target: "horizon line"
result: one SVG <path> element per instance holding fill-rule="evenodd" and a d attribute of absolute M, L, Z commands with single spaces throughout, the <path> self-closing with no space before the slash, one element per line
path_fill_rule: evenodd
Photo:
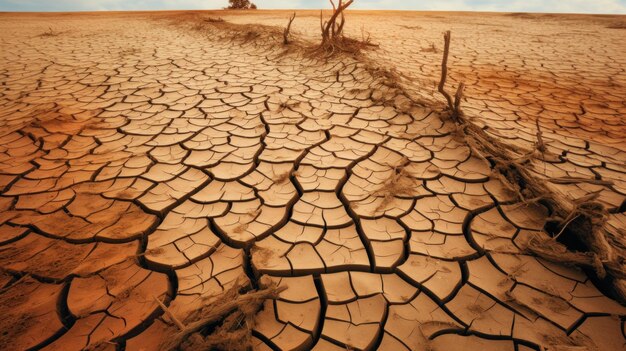
<path fill-rule="evenodd" d="M 191 8 L 189 9 L 171 9 L 119 10 L 78 10 L 56 11 L 48 11 L 44 10 L 40 11 L 29 10 L 23 11 L 13 11 L 0 9 L 0 13 L 88 13 L 143 12 L 169 12 L 192 11 L 218 11 L 241 12 L 276 11 L 332 11 L 332 9 L 308 8 L 299 8 L 295 9 L 291 8 L 251 9 L 228 9 L 224 8 L 206 9 Z M 391 11 L 402 12 L 421 12 L 444 13 L 482 13 L 505 14 L 537 14 L 560 15 L 564 14 L 571 15 L 587 15 L 610 16 L 626 16 L 626 13 L 595 13 L 575 12 L 548 12 L 534 11 L 530 12 L 518 11 L 500 11 L 478 10 L 418 10 L 396 9 L 350 9 L 345 12 L 367 11 L 376 12 L 387 12 Z"/>

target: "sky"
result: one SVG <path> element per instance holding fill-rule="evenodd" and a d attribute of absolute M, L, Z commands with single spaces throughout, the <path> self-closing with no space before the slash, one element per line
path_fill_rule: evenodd
<path fill-rule="evenodd" d="M 522 12 L 586 13 L 617 14 L 626 14 L 626 0 L 429 0 L 356 0 L 350 8 L 357 9 L 431 10 Z M 0 11 L 90 11 L 123 10 L 161 10 L 184 9 L 218 9 L 227 5 L 228 0 L 0 0 Z M 330 8 L 329 0 L 252 0 L 261 9 L 311 9 Z"/>

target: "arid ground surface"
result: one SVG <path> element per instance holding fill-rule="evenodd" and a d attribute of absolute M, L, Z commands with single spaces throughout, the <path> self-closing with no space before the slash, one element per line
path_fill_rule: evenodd
<path fill-rule="evenodd" d="M 352 12 L 347 15 L 346 33 L 380 45 L 357 57 L 341 56 L 323 60 L 283 46 L 281 36 L 258 24 L 284 27 L 290 11 L 241 12 L 26 14 L 0 13 L 0 350 L 160 350 L 178 331 L 177 321 L 189 326 L 196 311 L 218 302 L 231 287 L 287 286 L 277 298 L 265 300 L 261 312 L 240 322 L 251 329 L 254 350 L 511 350 L 624 350 L 626 308 L 605 294 L 603 284 L 589 277 L 593 270 L 563 265 L 534 255 L 525 248 L 530 239 L 548 237 L 544 228 L 552 213 L 539 200 L 523 203 L 490 162 L 457 133 L 436 91 L 442 52 L 442 31 L 452 30 L 449 92 L 462 80 L 467 86 L 462 106 L 467 118 L 496 139 L 527 151 L 537 145 L 538 125 L 545 149 L 527 162 L 538 179 L 549 180 L 552 189 L 574 200 L 592 195 L 607 208 L 606 227 L 615 248 L 626 249 L 626 17 L 614 16 L 384 12 Z M 293 25 L 294 41 L 319 41 L 319 13 L 301 10 Z M 376 67 L 395 71 L 401 91 L 377 74 Z M 204 21 L 219 16 L 228 22 Z"/>

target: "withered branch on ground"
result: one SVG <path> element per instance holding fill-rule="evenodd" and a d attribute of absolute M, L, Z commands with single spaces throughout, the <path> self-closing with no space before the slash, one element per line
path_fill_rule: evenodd
<path fill-rule="evenodd" d="M 599 193 L 594 193 L 579 199 L 571 200 L 549 184 L 558 184 L 585 183 L 610 186 L 610 182 L 593 179 L 565 178 L 541 179 L 533 171 L 532 160 L 536 151 L 524 149 L 518 146 L 507 144 L 490 135 L 482 128 L 466 119 L 459 107 L 464 85 L 460 84 L 453 103 L 451 96 L 444 90 L 448 72 L 447 67 L 451 35 L 448 30 L 444 35 L 445 46 L 442 62 L 442 70 L 438 90 L 445 97 L 453 120 L 457 126 L 457 133 L 464 138 L 476 156 L 489 162 L 492 166 L 493 174 L 502 180 L 505 185 L 515 192 L 522 204 L 541 202 L 548 207 L 552 213 L 552 218 L 557 224 L 557 234 L 543 238 L 532 238 L 525 250 L 550 261 L 593 268 L 598 278 L 604 279 L 608 274 L 612 292 L 619 300 L 626 301 L 626 257 L 624 250 L 612 246 L 609 241 L 611 234 L 605 226 L 608 213 L 604 205 L 597 200 Z M 588 252 L 573 252 L 556 240 L 560 235 L 579 241 Z M 537 121 L 538 132 L 535 149 L 542 153 L 547 152 L 540 127 Z"/>

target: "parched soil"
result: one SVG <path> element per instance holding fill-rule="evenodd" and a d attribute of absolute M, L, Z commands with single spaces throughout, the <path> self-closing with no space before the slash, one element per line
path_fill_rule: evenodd
<path fill-rule="evenodd" d="M 369 35 L 378 46 L 357 56 L 345 55 L 323 60 L 295 47 L 319 40 L 319 12 L 299 11 L 292 28 L 295 45 L 284 47 L 281 40 L 290 11 L 200 12 L 40 14 L 0 14 L 0 315 L 0 350 L 158 350 L 162 349 L 347 350 L 481 350 L 526 351 L 623 350 L 626 344 L 626 309 L 592 270 L 553 262 L 529 252 L 527 243 L 555 235 L 553 212 L 543 201 L 523 202 L 489 161 L 461 136 L 436 93 L 444 30 L 453 30 L 449 91 L 462 81 L 467 85 L 462 106 L 465 116 L 495 139 L 522 150 L 534 150 L 541 135 L 543 150 L 525 163 L 536 177 L 573 201 L 591 196 L 606 209 L 606 229 L 615 248 L 626 249 L 626 49 L 621 16 L 591 16 L 386 12 L 349 12 L 345 31 L 354 38 Z M 393 82 L 377 68 L 385 68 L 399 80 Z"/>

